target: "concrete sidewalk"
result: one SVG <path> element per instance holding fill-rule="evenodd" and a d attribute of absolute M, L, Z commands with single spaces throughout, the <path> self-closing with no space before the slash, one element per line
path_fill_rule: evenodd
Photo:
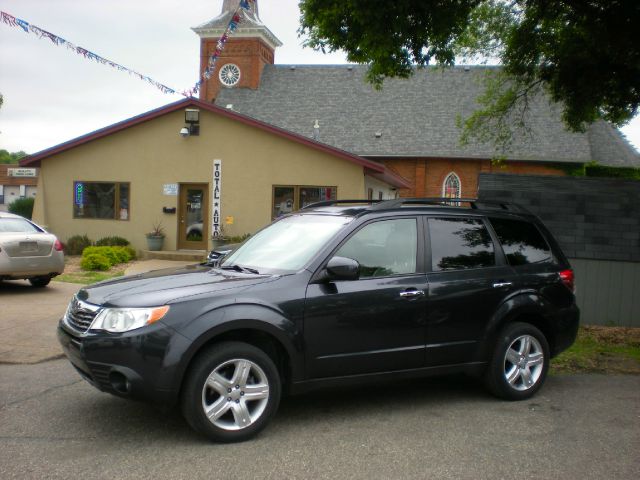
<path fill-rule="evenodd" d="M 56 328 L 59 320 L 63 315 L 71 298 L 84 285 L 52 281 L 46 288 L 34 288 L 25 280 L 0 282 L 0 363 L 21 364 L 37 363 L 61 356 L 62 352 L 56 337 Z M 185 266 L 196 262 L 158 260 L 146 260 L 137 262 L 125 271 L 126 275 L 136 274 L 158 269 Z"/>

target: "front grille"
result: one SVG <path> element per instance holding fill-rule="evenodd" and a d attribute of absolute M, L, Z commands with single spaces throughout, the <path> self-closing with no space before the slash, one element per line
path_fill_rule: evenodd
<path fill-rule="evenodd" d="M 92 305 L 81 301 L 74 297 L 67 311 L 66 319 L 70 326 L 80 331 L 87 331 L 95 318 L 99 310 L 99 306 Z"/>

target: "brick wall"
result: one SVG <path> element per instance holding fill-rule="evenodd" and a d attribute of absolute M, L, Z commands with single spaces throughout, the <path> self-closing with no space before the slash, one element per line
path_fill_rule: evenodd
<path fill-rule="evenodd" d="M 245 88 L 258 89 L 262 72 L 265 65 L 274 63 L 274 50 L 258 38 L 233 38 L 228 40 L 221 54 L 216 63 L 215 69 L 210 79 L 206 80 L 200 92 L 200 99 L 211 102 L 215 99 L 221 86 L 218 76 L 219 69 L 227 63 L 234 63 L 240 68 L 241 74 L 240 80 L 236 88 Z M 201 52 L 200 69 L 201 75 L 208 64 L 209 57 L 214 53 L 217 43 L 217 39 L 206 38 L 201 40 Z"/>
<path fill-rule="evenodd" d="M 564 172 L 547 164 L 518 161 L 508 161 L 495 166 L 490 160 L 460 159 L 450 158 L 423 158 L 419 159 L 411 158 L 384 159 L 386 166 L 412 183 L 413 187 L 409 189 L 403 189 L 399 194 L 404 197 L 442 197 L 442 187 L 445 179 L 452 171 L 459 177 L 461 185 L 461 197 L 476 198 L 478 194 L 478 178 L 481 173 L 496 173 L 565 176 Z"/>

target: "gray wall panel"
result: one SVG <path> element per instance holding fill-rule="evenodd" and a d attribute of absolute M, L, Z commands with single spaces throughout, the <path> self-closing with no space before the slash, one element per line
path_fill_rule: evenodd
<path fill-rule="evenodd" d="M 576 295 L 578 305 L 581 311 L 581 323 L 595 325 L 611 325 L 633 327 L 640 327 L 640 263 L 579 259 L 570 259 L 575 273 L 577 290 Z"/>

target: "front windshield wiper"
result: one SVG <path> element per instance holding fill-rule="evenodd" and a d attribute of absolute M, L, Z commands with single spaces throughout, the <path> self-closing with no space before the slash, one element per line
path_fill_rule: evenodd
<path fill-rule="evenodd" d="M 225 265 L 218 268 L 225 270 L 234 270 L 234 271 L 246 273 L 247 272 L 255 274 L 259 274 L 259 271 L 255 269 L 248 267 L 244 267 L 237 264 L 228 264 L 230 265 Z"/>

